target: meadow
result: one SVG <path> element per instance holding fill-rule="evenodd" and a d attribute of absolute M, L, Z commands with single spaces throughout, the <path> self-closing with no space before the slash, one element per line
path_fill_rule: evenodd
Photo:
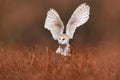
<path fill-rule="evenodd" d="M 21 46 L 15 45 L 11 46 L 1 45 L 0 48 L 0 80 L 120 80 L 120 53 L 119 55 L 120 49 L 119 51 L 120 46 L 115 44 L 102 44 L 98 46 L 88 46 L 80 48 L 72 48 L 72 55 L 70 56 L 65 57 L 59 54 L 53 53 L 56 51 L 54 51 L 48 47 L 44 47 L 46 48 L 43 50 L 40 49 L 42 48 L 38 45 L 28 46 Z"/>

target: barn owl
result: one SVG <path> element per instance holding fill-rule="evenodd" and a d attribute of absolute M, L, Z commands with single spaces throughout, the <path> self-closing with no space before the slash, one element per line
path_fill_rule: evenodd
<path fill-rule="evenodd" d="M 48 29 L 48 31 L 49 29 L 52 35 L 53 39 L 58 41 L 59 45 L 58 50 L 57 48 L 56 53 L 63 54 L 61 55 L 67 56 L 71 55 L 70 52 L 71 52 L 70 47 L 69 40 L 72 39 L 73 39 L 74 31 L 75 33 L 76 28 L 82 25 L 88 21 L 90 12 L 90 8 L 88 4 L 87 6 L 86 3 L 84 3 L 80 5 L 76 8 L 68 22 L 66 26 L 66 33 L 64 33 L 64 26 L 62 21 L 59 15 L 56 10 L 52 9 L 52 8 L 47 12 L 47 16 L 45 20 L 45 23 L 44 28 Z"/>

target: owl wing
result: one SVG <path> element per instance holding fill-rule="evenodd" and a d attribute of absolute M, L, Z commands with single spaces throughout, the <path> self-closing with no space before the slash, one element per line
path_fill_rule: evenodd
<path fill-rule="evenodd" d="M 64 28 L 63 22 L 62 21 L 60 17 L 59 16 L 59 15 L 56 10 L 52 9 L 50 9 L 47 13 L 47 17 L 46 18 L 44 27 L 49 30 L 50 30 L 51 33 L 54 40 L 58 40 L 57 39 L 60 34 L 63 34 Z"/>
<path fill-rule="evenodd" d="M 88 21 L 90 12 L 90 8 L 87 4 L 86 6 L 86 3 L 81 4 L 80 7 L 79 5 L 77 9 L 76 7 L 76 9 L 69 20 L 67 25 L 66 28 L 66 34 L 69 35 L 70 38 L 72 39 L 75 31 L 77 27 L 78 27 L 82 25 Z"/>

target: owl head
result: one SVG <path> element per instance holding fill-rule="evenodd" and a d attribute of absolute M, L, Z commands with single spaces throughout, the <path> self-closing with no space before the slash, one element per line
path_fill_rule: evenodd
<path fill-rule="evenodd" d="M 76 8 L 68 22 L 66 26 L 66 32 L 67 33 L 63 34 L 64 30 L 64 26 L 62 21 L 59 15 L 56 10 L 52 9 L 51 9 L 47 12 L 47 16 L 45 20 L 45 24 L 44 27 L 49 30 L 50 30 L 51 33 L 54 40 L 58 40 L 58 43 L 61 44 L 65 44 L 69 42 L 69 39 L 73 39 L 74 31 L 75 33 L 76 28 L 82 25 L 88 21 L 90 12 L 90 8 L 88 4 L 87 6 L 86 3 L 84 3 L 80 5 Z"/>
<path fill-rule="evenodd" d="M 61 44 L 68 44 L 69 43 L 69 39 L 70 39 L 68 35 L 64 34 L 61 34 L 58 38 L 58 43 Z"/>

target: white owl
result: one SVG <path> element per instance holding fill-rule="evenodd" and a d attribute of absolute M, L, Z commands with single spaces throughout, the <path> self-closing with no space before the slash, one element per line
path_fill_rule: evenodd
<path fill-rule="evenodd" d="M 50 30 L 51 33 L 54 40 L 58 40 L 59 46 L 57 50 L 56 49 L 56 53 L 63 54 L 65 56 L 71 55 L 70 54 L 71 51 L 70 48 L 69 40 L 72 39 L 73 39 L 74 31 L 75 33 L 76 28 L 82 25 L 88 21 L 90 12 L 90 8 L 88 4 L 87 6 L 86 3 L 84 3 L 82 4 L 76 8 L 76 9 L 69 20 L 67 25 L 66 26 L 66 33 L 62 33 L 64 32 L 64 26 L 62 21 L 59 15 L 56 10 L 52 9 L 51 9 L 47 12 L 47 16 L 46 18 L 44 27 L 49 30 Z"/>

